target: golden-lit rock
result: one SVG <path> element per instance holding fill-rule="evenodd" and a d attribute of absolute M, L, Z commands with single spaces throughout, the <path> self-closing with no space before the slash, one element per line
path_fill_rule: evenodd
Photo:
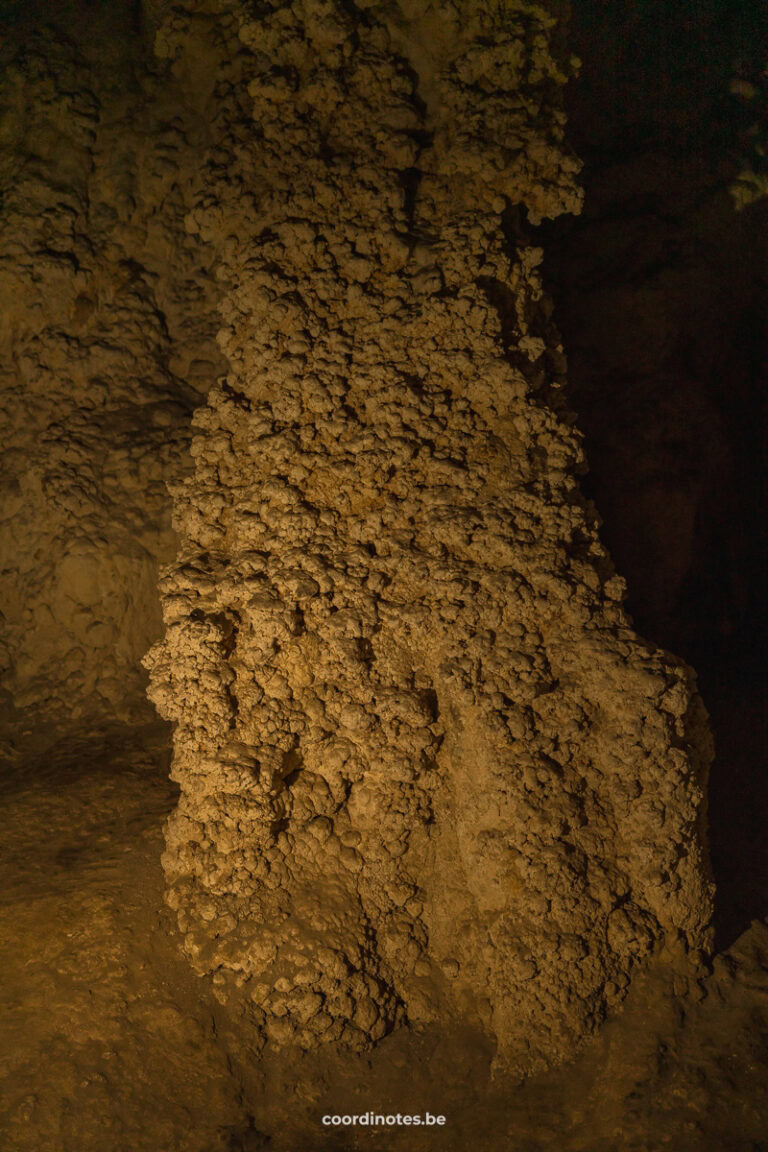
<path fill-rule="evenodd" d="M 623 996 L 631 973 L 661 946 L 696 951 L 708 944 L 711 895 L 701 824 L 710 740 L 689 669 L 636 637 L 621 607 L 621 589 L 576 482 L 583 465 L 578 436 L 559 400 L 563 354 L 547 314 L 535 249 L 515 220 L 525 208 L 531 222 L 580 208 L 575 162 L 564 146 L 559 91 L 565 77 L 551 52 L 552 16 L 529 4 L 366 4 L 365 17 L 332 0 L 238 9 L 249 112 L 234 118 L 226 165 L 214 161 L 186 224 L 217 251 L 224 296 L 218 341 L 230 367 L 195 417 L 194 473 L 173 489 L 179 555 L 161 579 L 167 632 L 147 657 L 154 701 L 175 726 L 174 775 L 183 793 L 167 829 L 166 877 L 199 971 L 215 972 L 218 998 L 241 1003 L 271 1045 L 365 1047 L 399 1026 L 461 1017 L 485 1030 L 498 1048 L 497 1065 L 523 1075 L 565 1058 Z M 180 7 L 157 38 L 163 53 L 183 69 L 188 29 Z M 300 956 L 301 987 L 291 983 Z"/>

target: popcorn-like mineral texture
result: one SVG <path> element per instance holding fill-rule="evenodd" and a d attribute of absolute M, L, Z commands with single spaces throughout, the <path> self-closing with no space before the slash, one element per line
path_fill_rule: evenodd
<path fill-rule="evenodd" d="M 625 993 L 632 968 L 664 941 L 695 950 L 706 945 L 711 894 L 702 851 L 702 800 L 710 743 L 688 669 L 637 639 L 621 607 L 623 593 L 578 490 L 579 439 L 557 399 L 563 364 L 538 272 L 542 252 L 526 244 L 516 222 L 524 206 L 531 221 L 579 209 L 575 162 L 565 148 L 558 92 L 565 78 L 549 50 L 557 24 L 544 8 L 517 0 L 347 4 L 337 0 L 271 1 L 240 15 L 239 38 L 250 52 L 250 109 L 236 133 L 227 170 L 216 174 L 186 224 L 219 250 L 226 292 L 219 341 L 231 367 L 195 417 L 194 474 L 173 489 L 181 551 L 162 583 L 165 637 L 147 656 L 155 705 L 175 723 L 174 775 L 183 793 L 168 826 L 164 866 L 187 953 L 199 973 L 212 973 L 222 999 L 240 1001 L 271 1044 L 368 1046 L 395 1027 L 463 1015 L 496 1039 L 501 1065 L 523 1074 L 563 1058 Z M 165 54 L 185 51 L 183 12 L 159 37 Z"/>

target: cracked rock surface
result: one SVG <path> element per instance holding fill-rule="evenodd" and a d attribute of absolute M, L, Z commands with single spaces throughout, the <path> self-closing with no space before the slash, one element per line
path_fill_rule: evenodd
<path fill-rule="evenodd" d="M 622 608 L 623 587 L 597 537 L 595 518 L 579 495 L 580 443 L 560 396 L 565 364 L 537 270 L 541 257 L 522 223 L 579 209 L 575 162 L 564 147 L 555 17 L 530 4 L 368 3 L 356 10 L 331 0 L 262 4 L 258 14 L 223 3 L 174 8 L 155 44 L 180 76 L 194 59 L 205 17 L 236 44 L 237 75 L 228 80 L 223 155 L 214 151 L 185 228 L 216 254 L 224 292 L 218 341 L 229 368 L 194 416 L 193 473 L 172 487 L 180 553 L 161 578 L 165 637 L 147 656 L 153 702 L 175 724 L 173 769 L 182 794 L 168 825 L 164 869 L 188 958 L 271 1046 L 366 1048 L 406 1022 L 418 1026 L 456 1016 L 478 1026 L 497 1045 L 497 1064 L 522 1075 L 562 1060 L 624 998 L 632 971 L 660 949 L 696 956 L 708 944 L 711 895 L 702 830 L 709 738 L 689 668 L 636 638 Z"/>

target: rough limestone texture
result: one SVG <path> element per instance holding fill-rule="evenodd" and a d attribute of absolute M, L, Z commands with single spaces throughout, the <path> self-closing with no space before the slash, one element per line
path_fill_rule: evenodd
<path fill-rule="evenodd" d="M 182 548 L 161 582 L 166 636 L 147 656 L 155 705 L 175 723 L 173 774 L 183 792 L 167 827 L 166 876 L 189 958 L 273 1045 L 368 1047 L 394 1028 L 460 1017 L 480 1025 L 497 1044 L 499 1065 L 522 1075 L 564 1058 L 625 994 L 633 967 L 664 946 L 695 952 L 707 946 L 711 896 L 701 829 L 709 740 L 689 669 L 636 638 L 622 608 L 623 582 L 613 571 L 576 483 L 583 466 L 577 434 L 560 399 L 564 365 L 538 271 L 542 251 L 527 244 L 522 222 L 579 209 L 575 163 L 563 145 L 556 20 L 537 4 L 448 0 L 350 5 L 337 0 L 271 1 L 238 15 L 251 97 L 235 127 L 226 172 L 214 171 L 186 226 L 216 248 L 226 289 L 219 341 L 230 368 L 195 415 L 194 473 L 174 488 L 174 516 Z M 189 21 L 179 6 L 158 37 L 160 51 L 181 61 L 190 50 Z"/>
<path fill-rule="evenodd" d="M 0 496 L 0 698 L 17 710 L 27 709 L 51 723 L 78 716 L 132 719 L 149 712 L 141 657 L 163 629 L 156 594 L 158 562 L 169 562 L 176 550 L 165 483 L 186 467 L 190 416 L 223 366 L 215 341 L 217 286 L 196 240 L 183 226 L 199 158 L 209 144 L 209 126 L 157 69 L 149 72 L 130 43 L 104 35 L 78 42 L 53 29 L 37 29 L 24 39 L 3 43 L 0 83 L 0 427 L 4 454 Z"/>

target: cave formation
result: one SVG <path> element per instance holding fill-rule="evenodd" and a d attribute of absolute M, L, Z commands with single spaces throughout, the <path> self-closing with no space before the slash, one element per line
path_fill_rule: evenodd
<path fill-rule="evenodd" d="M 765 1124 L 768 939 L 755 812 L 763 812 L 754 639 L 761 558 L 755 489 L 764 204 L 737 213 L 728 196 L 728 121 L 700 144 L 730 60 L 691 82 L 710 37 L 744 34 L 713 2 L 698 16 L 676 72 L 638 6 L 608 18 L 598 6 L 433 0 L 152 3 L 5 9 L 0 78 L 4 473 L 2 493 L 4 848 L 11 879 L 1 908 L 9 1031 L 0 1067 L 3 1145 L 17 1150 L 363 1148 L 363 1136 L 322 1128 L 323 1112 L 444 1111 L 443 1145 L 546 1148 L 661 1147 L 758 1147 Z M 661 70 L 691 102 L 665 129 L 648 98 Z M 398 1131 L 384 1147 L 422 1148 L 424 1134 Z M 740 696 L 717 681 L 721 668 L 739 668 Z M 637 65 L 650 45 L 661 54 L 655 70 Z M 726 1046 L 739 1072 L 729 1077 L 717 1053 Z M 622 101 L 601 117 L 607 91 Z"/>

